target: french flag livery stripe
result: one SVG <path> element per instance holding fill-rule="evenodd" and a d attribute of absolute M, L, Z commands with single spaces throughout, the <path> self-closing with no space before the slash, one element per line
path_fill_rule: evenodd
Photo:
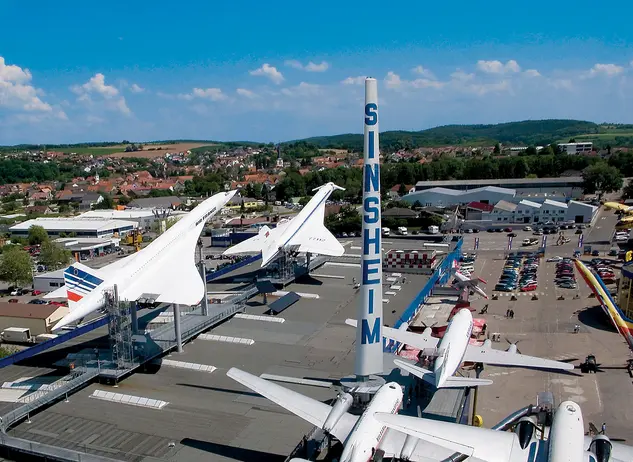
<path fill-rule="evenodd" d="M 67 289 L 67 296 L 70 301 L 78 301 L 82 299 L 84 295 L 88 294 L 104 281 L 100 278 L 74 266 L 71 266 L 64 271 L 64 276 Z"/>

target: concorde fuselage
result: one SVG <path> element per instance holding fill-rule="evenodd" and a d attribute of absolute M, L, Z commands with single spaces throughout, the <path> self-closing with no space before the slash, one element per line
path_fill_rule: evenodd
<path fill-rule="evenodd" d="M 102 284 L 79 300 L 69 315 L 64 319 L 66 324 L 76 321 L 103 307 L 105 303 L 105 290 L 110 289 L 117 285 L 119 299 L 125 300 L 125 291 L 133 283 L 135 278 L 143 271 L 149 271 L 158 265 L 170 265 L 165 256 L 166 252 L 173 243 L 181 239 L 198 239 L 199 235 L 192 235 L 202 222 L 205 222 L 221 209 L 233 196 L 237 191 L 230 191 L 217 194 L 205 200 L 167 230 L 145 248 L 127 258 L 128 262 L 118 269 L 114 275 L 104 280 Z M 69 290 L 68 294 L 69 298 L 73 296 Z"/>

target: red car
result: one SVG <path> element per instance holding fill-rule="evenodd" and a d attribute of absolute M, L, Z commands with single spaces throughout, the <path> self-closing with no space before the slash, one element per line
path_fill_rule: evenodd
<path fill-rule="evenodd" d="M 520 291 L 525 292 L 529 291 L 533 291 L 537 289 L 537 284 L 530 284 L 520 288 Z"/>
<path fill-rule="evenodd" d="M 42 293 L 41 291 L 37 290 L 33 290 L 32 293 L 33 296 L 41 295 Z"/>

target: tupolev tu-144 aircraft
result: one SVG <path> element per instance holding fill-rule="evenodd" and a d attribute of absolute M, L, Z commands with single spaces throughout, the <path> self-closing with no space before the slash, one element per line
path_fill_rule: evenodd
<path fill-rule="evenodd" d="M 119 299 L 133 301 L 143 297 L 158 302 L 197 305 L 205 295 L 205 285 L 195 265 L 195 251 L 198 240 L 206 222 L 213 216 L 234 196 L 237 191 L 230 191 L 217 194 L 205 200 L 145 248 L 134 254 L 99 269 L 94 269 L 80 263 L 74 263 L 64 271 L 65 286 L 48 294 L 45 298 L 67 297 L 70 312 L 54 326 L 54 331 L 81 319 L 104 306 L 106 299 L 106 291 L 111 290 L 116 284 Z"/>
<path fill-rule="evenodd" d="M 341 256 L 344 252 L 344 248 L 335 237 L 324 227 L 325 204 L 330 195 L 336 190 L 345 190 L 331 182 L 330 182 L 315 189 L 316 193 L 304 208 L 293 219 L 280 221 L 275 228 L 271 229 L 267 226 L 263 226 L 257 235 L 231 247 L 225 251 L 223 255 L 230 255 L 262 252 L 262 267 L 264 267 L 277 257 L 281 251 L 293 251 L 332 256 Z"/>
<path fill-rule="evenodd" d="M 492 384 L 492 380 L 453 376 L 463 362 L 471 362 L 507 366 L 555 370 L 570 370 L 574 368 L 573 364 L 519 354 L 515 343 L 506 351 L 492 349 L 490 340 L 486 340 L 481 347 L 468 344 L 472 334 L 473 322 L 472 315 L 469 309 L 461 309 L 451 320 L 442 339 L 431 337 L 431 329 L 425 330 L 422 334 L 418 334 L 388 327 L 383 327 L 383 336 L 414 347 L 424 351 L 426 356 L 435 356 L 433 372 L 400 359 L 394 359 L 394 363 L 400 368 L 422 379 L 438 388 L 465 387 Z M 353 319 L 347 319 L 346 324 L 356 327 L 358 322 Z"/>

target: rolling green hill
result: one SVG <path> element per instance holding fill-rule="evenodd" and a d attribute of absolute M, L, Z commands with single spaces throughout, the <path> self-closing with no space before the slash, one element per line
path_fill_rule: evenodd
<path fill-rule="evenodd" d="M 544 145 L 581 136 L 586 139 L 596 135 L 605 129 L 595 123 L 583 121 L 550 119 L 551 120 L 535 120 L 505 123 L 492 125 L 452 125 L 442 126 L 420 131 L 388 131 L 380 133 L 380 144 L 383 149 L 396 149 L 404 147 L 425 147 L 449 145 L 491 145 L 497 142 L 516 145 Z M 344 134 L 331 136 L 314 137 L 303 140 L 309 143 L 315 144 L 322 148 L 331 148 L 361 150 L 363 142 L 362 134 Z"/>

